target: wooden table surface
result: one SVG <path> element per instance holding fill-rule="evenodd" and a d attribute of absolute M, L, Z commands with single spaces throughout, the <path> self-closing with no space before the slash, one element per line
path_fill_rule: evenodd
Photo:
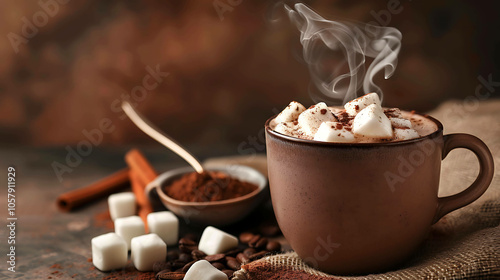
<path fill-rule="evenodd" d="M 52 167 L 54 161 L 64 163 L 67 152 L 63 147 L 55 148 L 4 148 L 0 150 L 0 158 L 1 166 L 0 177 L 3 182 L 7 182 L 7 166 L 14 166 L 16 170 L 16 238 L 16 265 L 14 273 L 7 270 L 9 265 L 3 260 L 0 279 L 102 279 L 111 274 L 103 273 L 94 268 L 91 262 L 91 239 L 98 235 L 112 231 L 105 223 L 96 221 L 95 217 L 107 211 L 107 200 L 102 199 L 70 213 L 60 212 L 55 203 L 57 196 L 70 190 L 85 186 L 126 166 L 123 157 L 130 147 L 110 148 L 95 148 L 89 156 L 83 158 L 82 162 L 69 173 L 64 174 L 62 182 L 59 181 Z M 177 167 L 186 165 L 181 159 L 163 148 L 140 148 L 159 173 Z M 269 200 L 247 218 L 233 226 L 223 229 L 233 233 L 252 228 L 265 217 L 273 217 Z M 2 229 L 0 233 L 1 252 L 5 261 L 9 246 L 7 243 L 8 233 L 6 229 L 8 215 L 7 204 L 7 184 L 6 183 L 0 192 Z M 208 152 L 200 153 L 203 149 L 193 151 L 203 159 L 214 156 L 229 155 L 235 152 L 228 149 L 212 149 Z M 181 222 L 181 232 L 201 232 L 202 228 Z"/>

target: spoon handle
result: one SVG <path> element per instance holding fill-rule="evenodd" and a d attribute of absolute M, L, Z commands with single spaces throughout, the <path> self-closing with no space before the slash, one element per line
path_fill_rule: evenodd
<path fill-rule="evenodd" d="M 204 171 L 203 168 L 197 159 L 190 153 L 175 141 L 169 137 L 169 136 L 162 132 L 152 124 L 147 121 L 147 119 L 138 113 L 129 102 L 123 100 L 122 104 L 122 108 L 127 115 L 137 127 L 138 127 L 145 133 L 154 139 L 174 152 L 185 160 L 194 168 L 196 172 L 201 173 Z"/>

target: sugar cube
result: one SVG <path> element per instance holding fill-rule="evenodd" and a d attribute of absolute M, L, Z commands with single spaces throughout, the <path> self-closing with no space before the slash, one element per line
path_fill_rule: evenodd
<path fill-rule="evenodd" d="M 148 226 L 151 233 L 155 233 L 168 245 L 174 245 L 178 242 L 179 221 L 177 217 L 173 213 L 169 211 L 163 211 L 159 212 L 155 212 L 148 214 L 147 219 Z"/>
<path fill-rule="evenodd" d="M 145 228 L 143 220 L 138 216 L 130 216 L 128 217 L 119 218 L 114 221 L 115 232 L 124 239 L 127 244 L 127 249 L 130 250 L 131 246 L 131 239 L 138 236 L 145 234 Z"/>
<path fill-rule="evenodd" d="M 108 233 L 93 238 L 91 241 L 92 247 L 92 260 L 95 267 L 102 271 L 109 271 L 115 269 L 123 268 L 127 262 L 127 255 L 128 253 L 126 243 L 118 234 L 114 233 Z"/>
<path fill-rule="evenodd" d="M 167 250 L 167 246 L 163 240 L 155 233 L 148 234 L 132 238 L 131 245 L 131 258 L 133 263 L 137 270 L 142 271 L 153 271 L 153 264 L 158 261 L 164 261 L 166 258 Z"/>
<path fill-rule="evenodd" d="M 135 215 L 136 209 L 136 201 L 134 193 L 130 192 L 123 192 L 121 193 L 113 194 L 108 197 L 108 204 L 111 217 L 113 221 L 118 218 L 120 218 Z"/>
<path fill-rule="evenodd" d="M 207 226 L 201 236 L 198 248 L 205 253 L 209 255 L 221 253 L 238 246 L 238 239 L 234 236 L 227 233 L 211 226 Z"/>
<path fill-rule="evenodd" d="M 199 260 L 192 265 L 184 276 L 184 280 L 197 280 L 201 279 L 208 280 L 227 280 L 228 278 L 226 274 L 216 268 L 207 261 L 205 260 Z"/>

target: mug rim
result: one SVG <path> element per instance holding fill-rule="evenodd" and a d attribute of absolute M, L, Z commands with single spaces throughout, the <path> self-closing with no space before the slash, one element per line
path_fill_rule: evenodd
<path fill-rule="evenodd" d="M 281 140 L 288 142 L 298 143 L 313 146 L 327 146 L 350 147 L 370 147 L 389 146 L 402 145 L 409 144 L 421 141 L 425 139 L 432 139 L 437 137 L 442 134 L 443 130 L 443 126 L 441 122 L 433 117 L 429 115 L 425 114 L 421 114 L 413 111 L 412 113 L 418 115 L 431 121 L 435 123 L 437 127 L 436 131 L 433 132 L 427 135 L 416 138 L 405 140 L 385 142 L 366 142 L 362 143 L 356 142 L 327 142 L 314 140 L 304 139 L 296 137 L 283 134 L 274 130 L 270 126 L 270 122 L 278 116 L 278 114 L 274 115 L 265 122 L 265 127 L 267 134 L 271 135 Z"/>

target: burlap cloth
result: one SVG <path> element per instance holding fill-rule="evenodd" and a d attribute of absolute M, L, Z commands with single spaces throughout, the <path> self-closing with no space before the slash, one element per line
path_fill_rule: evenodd
<path fill-rule="evenodd" d="M 384 273 L 353 277 L 342 277 L 325 274 L 306 265 L 294 252 L 290 252 L 266 257 L 243 266 L 241 270 L 236 272 L 233 279 L 238 280 L 263 279 L 267 280 L 274 279 L 500 279 L 500 160 L 500 100 L 492 100 L 481 102 L 472 99 L 467 101 L 448 101 L 429 114 L 440 120 L 445 128 L 445 134 L 456 133 L 468 133 L 479 137 L 488 145 L 494 157 L 495 163 L 495 174 L 492 184 L 482 197 L 470 205 L 448 214 L 432 227 L 431 233 L 423 246 L 411 259 L 397 270 Z M 452 151 L 443 162 L 440 191 L 440 197 L 460 192 L 474 180 L 478 172 L 478 162 L 472 152 L 461 149 Z"/>

